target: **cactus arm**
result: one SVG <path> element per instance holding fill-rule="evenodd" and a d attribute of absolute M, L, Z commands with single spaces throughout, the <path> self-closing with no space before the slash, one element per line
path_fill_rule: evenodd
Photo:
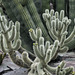
<path fill-rule="evenodd" d="M 31 28 L 29 31 L 30 36 L 33 41 L 36 41 L 37 39 L 37 37 L 34 30 Z"/>
<path fill-rule="evenodd" d="M 56 70 L 56 75 L 60 75 L 60 72 L 62 72 L 62 68 L 64 68 L 65 64 L 65 62 L 63 60 L 58 66 Z"/>
<path fill-rule="evenodd" d="M 51 57 L 53 58 L 57 53 L 59 42 L 57 39 L 54 43 L 52 50 Z"/>
<path fill-rule="evenodd" d="M 51 36 L 53 40 L 57 39 L 57 35 L 55 27 L 55 22 L 53 20 L 51 23 L 51 27 L 50 30 L 48 26 L 47 28 L 48 28 L 50 36 Z M 48 22 L 46 22 L 47 27 L 48 25 Z M 49 23 L 49 25 L 50 25 L 50 24 Z"/>
<path fill-rule="evenodd" d="M 43 58 L 40 53 L 38 49 L 38 44 L 36 43 L 33 44 L 33 48 L 35 55 L 37 55 L 40 59 L 44 59 Z"/>
<path fill-rule="evenodd" d="M 48 49 L 46 54 L 45 61 L 47 64 L 50 60 L 51 62 L 51 50 Z"/>
<path fill-rule="evenodd" d="M 39 44 L 41 43 L 39 43 L 39 39 L 42 35 L 42 32 L 40 28 L 37 28 L 35 32 L 35 30 L 31 28 L 29 31 L 29 34 L 32 40 Z"/>
<path fill-rule="evenodd" d="M 17 56 L 16 57 L 16 52 L 14 51 L 10 51 L 9 54 L 10 57 L 13 62 L 19 66 L 27 68 L 29 68 L 23 61 L 20 57 L 19 60 Z"/>
<path fill-rule="evenodd" d="M 55 27 L 55 21 L 52 21 L 51 23 L 51 16 L 49 16 L 45 13 L 43 14 L 43 18 L 46 22 L 46 26 L 52 39 L 54 40 L 57 39 L 57 33 Z M 48 16 L 48 20 L 47 17 L 47 15 Z M 54 36 L 54 34 L 55 34 L 55 35 Z"/>
<path fill-rule="evenodd" d="M 50 65 L 46 65 L 45 68 L 45 70 L 46 68 L 48 72 L 49 71 L 51 73 L 56 73 L 56 70 L 57 68 L 49 66 Z"/>
<path fill-rule="evenodd" d="M 10 34 L 13 34 L 9 37 L 9 41 L 12 41 L 14 39 L 15 33 L 15 28 L 16 27 L 12 26 L 12 33 Z"/>
<path fill-rule="evenodd" d="M 45 73 L 43 69 L 40 69 L 44 67 L 40 64 L 42 63 L 39 63 L 37 67 L 38 75 L 46 74 Z"/>
<path fill-rule="evenodd" d="M 14 35 L 14 38 L 13 38 L 14 42 L 13 42 L 13 46 L 15 46 L 15 50 L 17 49 L 18 50 L 19 48 L 18 47 L 20 46 L 20 40 L 18 41 L 19 42 L 19 46 L 17 45 L 18 47 L 15 46 L 17 43 L 16 43 L 17 42 L 17 39 L 20 39 L 20 23 L 18 21 L 15 22 L 15 28 L 14 28 L 15 30 L 14 31 L 15 31 L 15 35 Z M 17 48 L 18 48 L 18 49 Z"/>
<path fill-rule="evenodd" d="M 59 65 L 61 68 L 62 69 L 65 65 L 65 61 L 62 61 Z"/>
<path fill-rule="evenodd" d="M 70 49 L 66 46 L 64 46 L 64 47 L 59 49 L 59 53 L 63 53 L 68 51 Z"/>
<path fill-rule="evenodd" d="M 51 42 L 47 41 L 46 40 L 45 47 L 46 50 L 49 49 L 50 43 Z M 45 52 L 46 52 L 46 51 L 45 50 Z"/>
<path fill-rule="evenodd" d="M 45 55 L 45 49 L 44 45 L 40 45 L 39 47 L 41 55 L 44 57 Z"/>
<path fill-rule="evenodd" d="M 68 43 L 69 42 L 74 38 L 75 32 L 75 26 L 73 30 L 67 39 L 66 38 L 64 43 Z"/>
<path fill-rule="evenodd" d="M 66 24 L 63 24 L 62 30 L 61 31 L 61 35 L 66 29 Z"/>
<path fill-rule="evenodd" d="M 57 10 L 55 13 L 55 17 L 58 18 L 59 18 L 59 12 Z"/>
<path fill-rule="evenodd" d="M 40 28 L 38 28 L 40 27 L 36 28 L 36 34 L 37 38 L 38 38 L 42 36 L 42 32 Z"/>
<path fill-rule="evenodd" d="M 72 67 L 68 67 L 64 69 L 66 71 L 66 75 L 74 73 L 73 72 L 74 68 L 71 66 Z"/>
<path fill-rule="evenodd" d="M 5 50 L 3 42 L 4 42 L 3 39 L 3 35 L 1 35 L 1 48 L 3 52 L 6 52 L 6 50 Z"/>
<path fill-rule="evenodd" d="M 12 27 L 12 25 L 9 25 L 9 28 L 8 28 L 6 33 L 10 31 L 11 31 Z"/>
<path fill-rule="evenodd" d="M 14 50 L 18 50 L 21 46 L 21 40 L 19 38 L 16 42 L 15 46 L 11 46 L 13 47 L 10 49 Z"/>
<path fill-rule="evenodd" d="M 51 22 L 49 17 L 49 21 L 46 17 L 46 15 L 43 14 L 43 18 L 45 19 L 46 18 L 46 26 L 49 31 L 51 28 Z"/>
<path fill-rule="evenodd" d="M 16 34 L 15 39 L 20 39 L 20 23 L 18 21 L 14 24 L 16 25 L 15 30 L 16 28 Z"/>
<path fill-rule="evenodd" d="M 22 57 L 25 63 L 30 67 L 33 62 L 29 57 L 27 52 L 23 52 L 22 55 Z"/>
<path fill-rule="evenodd" d="M 65 64 L 64 62 L 61 62 L 59 66 L 57 68 L 56 75 L 58 75 L 63 74 L 61 75 L 65 74 L 64 75 L 72 74 L 73 72 L 73 67 L 70 67 L 64 68 Z"/>
<path fill-rule="evenodd" d="M 63 22 L 62 33 L 65 31 L 67 31 L 68 27 L 71 22 L 71 19 L 68 19 L 66 16 L 64 19 L 63 17 L 62 24 Z"/>
<path fill-rule="evenodd" d="M 65 13 L 64 15 L 64 10 L 61 10 L 60 13 L 60 19 L 62 22 L 62 18 L 63 20 Z"/>
<path fill-rule="evenodd" d="M 51 21 L 51 26 L 53 27 L 49 29 L 49 33 L 53 40 L 56 40 L 57 38 L 57 34 L 58 36 L 55 26 L 56 25 L 55 21 Z"/>
<path fill-rule="evenodd" d="M 60 75 L 58 74 L 62 71 L 60 71 L 61 69 L 59 65 L 56 71 L 56 75 Z"/>
<path fill-rule="evenodd" d="M 12 21 L 8 22 L 10 23 L 6 23 L 8 24 L 8 28 L 6 33 L 12 30 L 12 25 L 14 25 L 14 22 Z"/>
<path fill-rule="evenodd" d="M 45 38 L 41 37 L 39 39 L 39 45 L 44 45 L 44 39 Z"/>
<path fill-rule="evenodd" d="M 52 39 L 54 40 L 58 39 L 56 37 L 50 29 L 49 32 L 49 33 Z"/>
<path fill-rule="evenodd" d="M 51 26 L 53 26 L 53 32 L 56 37 L 58 36 L 58 33 L 56 29 L 56 23 L 55 23 Z"/>
<path fill-rule="evenodd" d="M 65 38 L 67 34 L 67 31 L 65 31 L 62 35 L 60 41 L 60 45 L 61 47 L 64 43 Z"/>
<path fill-rule="evenodd" d="M 1 26 L 2 26 L 3 33 L 7 31 L 6 30 L 4 27 L 4 24 L 5 23 L 1 22 Z"/>

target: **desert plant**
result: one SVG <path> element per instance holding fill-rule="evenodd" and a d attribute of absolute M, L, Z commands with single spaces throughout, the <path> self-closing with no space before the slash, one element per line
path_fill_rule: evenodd
<path fill-rule="evenodd" d="M 2 0 L 3 5 L 6 10 L 7 16 L 8 14 L 9 19 L 12 19 L 15 23 L 15 21 L 19 21 L 21 24 L 21 32 L 22 42 L 22 46 L 31 52 L 33 52 L 32 49 L 32 41 L 29 36 L 28 31 L 30 28 L 36 29 L 34 28 L 39 27 L 41 28 L 43 32 L 43 36 L 44 36 L 46 40 L 51 40 L 49 37 L 49 36 L 46 29 L 45 28 L 42 22 L 38 13 L 35 5 L 33 1 L 34 0 L 27 0 L 29 1 L 25 0 L 10 0 L 12 1 L 8 0 Z M 12 15 L 13 13 L 13 17 Z M 12 10 L 13 9 L 15 10 Z M 28 36 L 25 36 L 26 35 Z M 46 36 L 48 37 L 45 37 Z M 28 43 L 29 42 L 31 43 Z"/>
<path fill-rule="evenodd" d="M 0 35 L 1 39 L 1 49 L 5 52 L 7 52 L 10 56 L 10 57 L 13 61 L 14 63 L 20 66 L 25 68 L 29 68 L 30 70 L 28 74 L 29 75 L 51 75 L 51 73 L 55 73 L 56 75 L 61 74 L 67 75 L 72 74 L 73 70 L 73 67 L 70 67 L 64 68 L 65 63 L 63 62 L 60 63 L 59 66 L 55 67 L 57 68 L 53 67 L 51 67 L 48 65 L 48 61 L 49 63 L 52 59 L 52 58 L 56 53 L 58 49 L 59 43 L 59 42 L 57 39 L 51 47 L 49 40 L 48 42 L 47 40 L 45 45 L 44 43 L 44 39 L 41 34 L 41 36 L 39 35 L 43 32 L 40 31 L 40 33 L 38 28 L 37 32 L 37 36 L 40 36 L 38 42 L 37 44 L 37 42 L 33 43 L 33 47 L 34 53 L 36 57 L 35 60 L 31 60 L 29 57 L 28 52 L 24 51 L 22 54 L 22 57 L 17 56 L 16 51 L 21 47 L 21 43 L 20 34 L 19 35 L 20 30 L 18 28 L 20 27 L 20 23 L 17 21 L 16 20 L 15 25 L 12 21 L 8 22 L 7 19 L 4 17 L 6 16 L 0 16 L 1 34 L 0 32 L 1 36 Z"/>
<path fill-rule="evenodd" d="M 70 35 L 67 37 L 68 31 L 68 26 L 70 25 L 71 21 L 71 19 L 68 19 L 67 15 L 65 18 L 64 14 L 64 10 L 62 10 L 61 9 L 60 14 L 56 11 L 55 13 L 53 9 L 49 12 L 48 8 L 47 10 L 46 8 L 45 13 L 43 13 L 43 19 L 45 20 L 48 31 L 53 40 L 59 40 L 59 44 L 60 42 L 59 47 L 57 53 L 54 58 L 56 57 L 58 53 L 63 53 L 68 51 L 69 49 L 69 47 L 65 44 L 72 44 L 70 42 L 74 39 L 75 33 L 75 26 L 74 28 Z"/>
<path fill-rule="evenodd" d="M 32 50 L 31 45 L 32 47 L 31 43 L 33 42 L 29 43 L 27 42 L 32 41 L 30 39 L 27 31 L 31 28 L 35 29 L 36 27 L 40 27 L 43 33 L 43 35 L 45 39 L 46 40 L 50 40 L 52 44 L 53 42 L 53 41 L 49 35 L 45 27 L 44 26 L 44 25 L 41 20 L 38 13 L 34 3 L 33 0 L 26 0 L 28 1 L 24 0 L 11 0 L 13 1 L 7 0 L 9 1 L 5 0 L 1 0 L 4 2 L 2 2 L 4 6 L 4 7 L 6 10 L 6 12 L 10 19 L 12 19 L 15 23 L 16 20 L 20 21 L 21 25 L 21 33 L 22 33 L 24 34 L 21 34 L 22 38 L 23 38 L 22 41 L 24 44 L 23 44 L 25 48 L 27 48 L 28 51 L 29 49 L 32 53 Z M 67 45 L 65 46 L 67 46 L 71 49 L 74 49 L 75 47 L 74 48 L 75 40 L 72 40 L 70 44 L 70 42 L 65 44 Z M 23 35 L 28 35 L 26 37 Z M 12 15 L 13 13 L 13 17 Z M 22 32 L 26 32 L 24 33 Z M 13 9 L 15 10 L 12 10 Z M 27 41 L 28 40 L 30 41 Z"/>

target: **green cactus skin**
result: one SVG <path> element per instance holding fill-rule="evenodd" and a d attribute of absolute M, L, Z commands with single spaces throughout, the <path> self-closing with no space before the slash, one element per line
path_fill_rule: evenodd
<path fill-rule="evenodd" d="M 16 17 L 12 11 L 12 9 L 10 7 L 9 2 L 11 1 L 6 0 L 2 0 L 3 5 L 5 9 L 8 9 L 6 11 L 8 16 L 10 16 L 8 17 L 14 21 L 18 20 L 16 18 Z M 10 11 L 11 11 L 11 12 L 10 13 Z M 12 14 L 13 14 L 13 15 L 12 16 Z"/>
<path fill-rule="evenodd" d="M 72 26 L 69 26 L 68 30 L 69 28 L 69 35 L 71 33 L 73 28 L 75 24 L 74 22 L 75 14 L 72 13 L 75 12 L 74 10 L 75 8 L 75 4 L 74 6 L 75 1 L 73 0 L 74 1 L 70 0 L 68 1 L 67 2 L 67 3 L 69 7 L 69 13 L 68 14 L 70 19 L 72 20 L 71 25 Z"/>

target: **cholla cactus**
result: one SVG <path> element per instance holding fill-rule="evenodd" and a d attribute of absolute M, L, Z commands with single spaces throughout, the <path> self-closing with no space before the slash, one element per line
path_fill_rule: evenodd
<path fill-rule="evenodd" d="M 8 22 L 7 19 L 6 20 L 5 16 L 1 16 L 0 14 L 0 19 L 1 33 L 1 37 L 0 35 L 1 39 L 1 50 L 6 53 L 7 52 L 8 52 L 10 56 L 14 63 L 16 63 L 18 65 L 22 66 L 26 66 L 27 67 L 27 65 L 25 65 L 23 61 L 16 56 L 16 52 L 14 51 L 17 51 L 21 46 L 21 41 L 19 35 L 20 29 L 18 32 L 18 28 L 20 28 L 20 24 L 17 20 L 15 23 L 15 25 L 12 21 Z M 9 26 L 8 27 L 8 25 L 9 25 Z M 20 61 L 19 62 L 19 60 L 20 60 Z M 20 65 L 20 63 L 21 63 L 21 64 Z"/>
<path fill-rule="evenodd" d="M 55 14 L 53 9 L 49 12 L 48 8 L 47 10 L 46 8 L 45 13 L 43 13 L 43 19 L 45 20 L 48 31 L 51 37 L 55 42 L 55 40 L 59 40 L 60 45 L 59 43 L 58 53 L 56 54 L 61 53 L 63 53 L 68 51 L 69 49 L 70 48 L 65 45 L 73 40 L 71 39 L 74 39 L 75 33 L 75 26 L 71 34 L 67 37 L 68 32 L 67 31 L 69 24 L 70 26 L 71 21 L 72 20 L 67 18 L 69 17 L 65 17 L 64 14 L 64 10 L 61 10 L 60 13 L 60 15 L 56 10 Z M 55 58 L 57 55 L 54 57 Z"/>
<path fill-rule="evenodd" d="M 65 63 L 63 62 L 61 62 L 59 66 L 55 68 L 54 67 L 50 67 L 48 64 L 53 58 L 56 54 L 58 50 L 59 45 L 59 41 L 57 40 L 56 39 L 53 45 L 50 45 L 50 42 L 48 41 L 47 40 L 45 44 L 44 39 L 42 36 L 42 32 L 40 28 L 37 28 L 36 31 L 36 33 L 34 29 L 30 29 L 29 32 L 30 35 L 32 40 L 36 42 L 34 44 L 33 42 L 33 47 L 34 53 L 36 56 L 36 58 L 31 66 L 31 69 L 29 73 L 27 74 L 30 75 L 51 75 L 52 73 L 56 73 L 56 75 L 61 74 L 61 70 L 63 74 L 64 70 L 65 72 L 65 74 L 63 75 L 70 74 L 71 74 L 72 70 L 73 72 L 73 67 L 68 67 L 67 71 L 66 68 L 64 68 Z M 60 65 L 61 69 L 59 71 L 58 68 Z"/>
<path fill-rule="evenodd" d="M 56 40 L 53 45 L 52 44 L 51 46 L 49 41 L 46 41 L 45 45 L 44 42 L 44 38 L 43 38 L 41 33 L 42 33 L 38 28 L 37 32 L 38 30 L 37 34 L 38 38 L 39 39 L 35 40 L 35 43 L 33 43 L 33 47 L 34 53 L 36 56 L 35 60 L 34 61 L 29 58 L 29 56 L 28 52 L 24 51 L 22 54 L 22 57 L 17 56 L 16 51 L 21 47 L 20 32 L 20 28 L 19 30 L 20 26 L 20 24 L 17 20 L 17 22 L 15 22 L 15 24 L 11 21 L 8 23 L 5 17 L 6 16 L 0 16 L 0 19 L 1 23 L 0 21 L 1 27 L 1 37 L 0 35 L 1 39 L 1 48 L 4 52 L 8 52 L 8 53 L 15 64 L 16 64 L 22 67 L 29 68 L 30 68 L 30 70 L 28 74 L 29 75 L 51 75 L 53 73 L 60 73 L 61 69 L 63 71 L 65 69 L 66 74 L 63 75 L 69 74 L 68 75 L 73 72 L 73 67 L 70 67 L 66 70 L 64 67 L 64 62 L 62 62 L 58 65 L 62 68 L 58 71 L 58 67 L 51 67 L 48 65 L 48 61 L 49 63 L 55 55 L 58 49 L 59 43 L 59 42 L 60 41 Z M 30 34 L 32 35 L 31 32 Z"/>
<path fill-rule="evenodd" d="M 35 32 L 35 30 L 31 28 L 29 31 L 29 32 L 31 39 L 37 43 L 39 42 L 39 38 L 42 36 L 42 32 L 40 28 L 37 28 Z"/>

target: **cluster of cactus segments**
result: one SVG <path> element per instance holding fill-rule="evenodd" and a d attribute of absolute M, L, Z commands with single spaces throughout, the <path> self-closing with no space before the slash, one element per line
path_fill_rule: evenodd
<path fill-rule="evenodd" d="M 9 18 L 10 19 L 15 22 L 15 21 L 19 21 L 21 24 L 21 34 L 22 42 L 22 46 L 28 50 L 28 51 L 33 52 L 32 47 L 32 42 L 33 42 L 30 38 L 28 31 L 30 28 L 36 29 L 36 27 L 40 27 L 42 29 L 43 35 L 45 39 L 46 40 L 50 40 L 52 44 L 52 42 L 53 42 L 49 36 L 47 30 L 44 25 L 41 19 L 39 13 L 38 15 L 37 9 L 35 5 L 33 0 L 10 0 L 12 1 L 8 0 L 2 0 L 2 3 L 5 9 L 5 11 L 7 15 Z M 31 43 L 28 43 L 29 42 Z"/>
<path fill-rule="evenodd" d="M 70 35 L 68 36 L 67 37 L 68 32 L 68 28 L 71 22 L 71 19 L 68 19 L 68 17 L 64 15 L 64 10 L 61 10 L 60 13 L 56 11 L 56 13 L 53 9 L 49 12 L 48 8 L 47 10 L 46 8 L 45 13 L 42 14 L 44 15 L 42 15 L 45 22 L 46 22 L 46 26 L 48 30 L 49 34 L 54 41 L 57 40 L 59 41 L 59 47 L 57 52 L 58 52 L 54 58 L 56 57 L 58 53 L 63 53 L 68 51 L 69 49 L 69 47 L 65 44 L 70 44 L 70 42 L 74 39 L 75 33 L 75 25 L 74 28 Z"/>
<path fill-rule="evenodd" d="M 36 31 L 32 29 L 29 30 L 29 32 L 31 39 L 35 41 L 33 44 L 33 49 L 35 56 L 36 56 L 34 60 L 33 60 L 29 57 L 29 53 L 26 51 L 25 51 L 20 55 L 22 56 L 17 55 L 16 52 L 17 51 L 21 48 L 21 44 L 20 33 L 20 28 L 19 30 L 20 26 L 20 24 L 17 20 L 15 23 L 12 21 L 10 21 L 8 22 L 5 16 L 1 16 L 0 14 L 0 25 L 1 29 L 0 33 L 1 43 L 0 41 L 1 49 L 2 51 L 9 54 L 10 57 L 14 63 L 22 67 L 30 69 L 30 72 L 29 70 L 28 75 L 50 75 L 54 74 L 59 75 L 64 75 L 62 74 L 67 75 L 71 74 L 74 75 L 72 74 L 73 72 L 73 67 L 68 67 L 66 68 L 64 67 L 65 63 L 63 60 L 57 67 L 52 67 L 49 65 L 48 64 L 52 59 L 55 55 L 58 49 L 60 41 L 59 43 L 59 40 L 56 40 L 52 46 L 49 41 L 44 41 L 44 37 L 42 36 L 42 32 L 40 28 L 37 28 Z"/>
<path fill-rule="evenodd" d="M 56 73 L 56 75 L 63 75 L 72 74 L 73 68 L 74 67 L 70 67 L 64 68 L 65 64 L 65 63 L 63 60 L 58 67 L 54 68 L 55 67 L 50 67 L 48 64 L 53 58 L 57 53 L 59 47 L 59 43 L 61 43 L 57 40 L 55 40 L 54 44 L 52 44 L 51 46 L 50 41 L 46 41 L 45 43 L 44 38 L 43 36 L 42 38 L 42 32 L 40 28 L 37 28 L 35 32 L 35 30 L 31 28 L 29 31 L 30 36 L 33 41 L 35 41 L 35 43 L 33 43 L 33 48 L 35 56 L 36 54 L 36 59 L 35 59 L 33 64 L 31 65 L 31 69 L 28 75 L 34 74 L 35 72 L 35 75 L 42 75 L 40 74 L 47 75 L 52 75 L 52 73 Z M 41 70 L 38 70 L 38 66 L 40 69 Z M 42 67 L 42 71 L 41 69 Z"/>

